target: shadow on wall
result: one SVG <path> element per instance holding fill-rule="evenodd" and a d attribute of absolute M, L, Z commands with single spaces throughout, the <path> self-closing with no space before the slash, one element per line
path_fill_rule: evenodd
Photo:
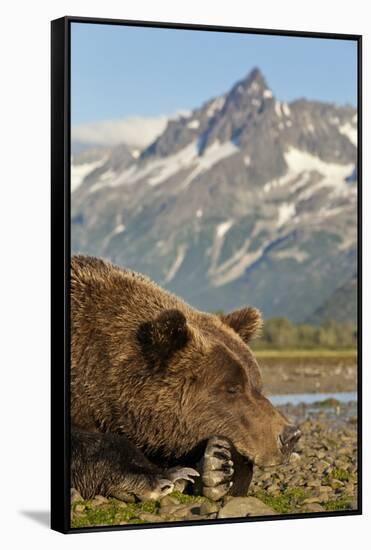
<path fill-rule="evenodd" d="M 18 512 L 21 514 L 21 515 L 30 519 L 42 526 L 45 527 L 50 528 L 50 511 L 36 510 L 22 510 Z"/>

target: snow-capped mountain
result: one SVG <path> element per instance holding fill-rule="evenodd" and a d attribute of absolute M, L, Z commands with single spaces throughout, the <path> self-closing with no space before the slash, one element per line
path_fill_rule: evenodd
<path fill-rule="evenodd" d="M 286 316 L 298 322 L 310 318 L 332 295 L 354 278 L 356 272 L 357 142 L 357 121 L 355 108 L 301 99 L 288 103 L 277 100 L 259 70 L 255 68 L 246 78 L 237 83 L 224 95 L 210 100 L 190 113 L 169 120 L 163 133 L 137 156 L 123 146 L 98 151 L 89 158 L 74 158 L 72 174 L 72 251 L 99 255 L 132 269 L 145 273 L 198 307 L 208 310 L 228 310 L 249 303 L 261 308 L 266 316 Z"/>

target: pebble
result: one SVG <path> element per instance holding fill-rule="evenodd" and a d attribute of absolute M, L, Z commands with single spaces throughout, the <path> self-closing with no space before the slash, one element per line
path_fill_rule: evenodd
<path fill-rule="evenodd" d="M 218 518 L 244 517 L 248 516 L 257 515 L 275 515 L 276 513 L 274 510 L 265 504 L 260 500 L 254 497 L 232 497 L 220 510 L 218 513 Z"/>
<path fill-rule="evenodd" d="M 100 506 L 100 505 L 109 503 L 109 499 L 101 495 L 96 495 L 92 501 L 91 502 L 92 505 L 95 506 Z"/>
<path fill-rule="evenodd" d="M 303 435 L 288 463 L 275 467 L 263 469 L 255 466 L 253 479 L 247 497 L 224 497 L 222 501 L 214 502 L 207 500 L 182 503 L 173 495 L 166 495 L 160 502 L 159 512 L 155 514 L 138 510 L 138 519 L 151 523 L 166 521 L 206 520 L 207 519 L 270 515 L 278 514 L 272 508 L 263 502 L 265 496 L 274 497 L 287 495 L 290 499 L 291 512 L 310 513 L 320 513 L 326 510 L 325 504 L 339 499 L 349 501 L 349 509 L 354 509 L 356 505 L 357 477 L 357 457 L 356 448 L 357 440 L 356 423 L 350 423 L 343 413 L 350 410 L 346 405 L 340 405 L 340 416 L 333 416 L 325 410 L 319 414 L 311 410 L 310 417 L 304 419 L 308 409 L 301 405 L 280 408 L 285 415 L 290 409 L 290 415 L 301 428 Z M 74 503 L 74 511 L 80 522 L 87 509 L 79 492 L 71 488 L 71 503 Z M 89 504 L 97 507 L 107 505 L 112 500 L 98 494 Z M 135 498 L 130 494 L 116 505 L 126 509 L 126 502 L 135 502 Z M 348 474 L 349 480 L 339 480 L 335 478 L 341 474 L 336 470 L 342 470 Z M 121 526 L 131 522 L 122 521 Z"/>
<path fill-rule="evenodd" d="M 159 515 L 147 512 L 143 512 L 138 515 L 139 520 L 140 519 L 151 523 L 155 523 L 164 521 L 164 519 Z"/>
<path fill-rule="evenodd" d="M 302 488 L 306 496 L 305 503 L 302 508 L 321 511 L 319 506 L 342 497 L 349 499 L 350 507 L 356 498 L 356 481 L 357 477 L 356 456 L 356 443 L 357 439 L 356 426 L 347 421 L 346 412 L 351 405 L 341 405 L 341 414 L 335 420 L 330 411 L 323 410 L 321 414 L 310 412 L 311 416 L 298 423 L 303 435 L 295 449 L 300 451 L 300 461 L 296 461 L 296 457 L 290 459 L 289 463 L 281 466 L 279 470 L 281 482 L 277 483 L 273 472 L 255 467 L 253 479 L 248 493 L 261 495 L 262 491 L 270 497 L 274 497 L 296 488 Z M 281 408 L 285 415 L 290 409 L 290 416 L 294 418 L 306 415 L 306 407 L 301 406 Z M 336 469 L 347 471 L 350 477 L 349 481 L 341 481 L 336 478 Z"/>
<path fill-rule="evenodd" d="M 307 484 L 308 487 L 320 487 L 321 485 L 321 481 L 317 479 L 313 479 L 308 481 Z"/>
<path fill-rule="evenodd" d="M 161 507 L 166 506 L 177 504 L 179 504 L 179 500 L 175 497 L 170 495 L 167 495 L 161 499 L 160 504 L 161 502 Z"/>
<path fill-rule="evenodd" d="M 319 496 L 314 496 L 312 497 L 306 498 L 303 502 L 303 504 L 306 504 L 319 503 L 321 499 L 320 498 Z"/>
<path fill-rule="evenodd" d="M 183 505 L 178 503 L 179 504 L 171 504 L 163 506 L 161 505 L 160 511 L 161 509 L 161 514 L 170 515 L 174 514 L 177 510 L 183 508 Z"/>
<path fill-rule="evenodd" d="M 334 489 L 338 489 L 344 487 L 344 483 L 342 481 L 335 479 L 334 479 L 330 481 L 330 486 Z"/>
<path fill-rule="evenodd" d="M 189 504 L 182 504 L 165 506 L 160 508 L 160 513 L 163 515 L 170 515 L 178 520 L 187 516 L 200 515 L 200 509 L 201 505 L 198 503 L 191 503 Z"/>
<path fill-rule="evenodd" d="M 290 463 L 294 464 L 300 461 L 301 460 L 301 456 L 298 453 L 294 452 L 292 452 L 290 458 Z"/>
<path fill-rule="evenodd" d="M 74 509 L 76 513 L 80 513 L 85 511 L 86 506 L 83 504 L 77 504 Z"/>
<path fill-rule="evenodd" d="M 82 501 L 83 499 L 81 495 L 75 488 L 71 488 L 71 498 L 70 496 L 71 504 L 72 504 L 76 502 Z"/>
<path fill-rule="evenodd" d="M 212 502 L 206 501 L 202 503 L 200 507 L 200 514 L 203 515 L 209 515 L 215 513 L 219 511 L 219 507 L 217 503 L 216 502 Z"/>
<path fill-rule="evenodd" d="M 308 504 L 304 507 L 303 506 L 302 511 L 309 512 L 323 512 L 325 509 L 319 503 L 315 502 Z"/>

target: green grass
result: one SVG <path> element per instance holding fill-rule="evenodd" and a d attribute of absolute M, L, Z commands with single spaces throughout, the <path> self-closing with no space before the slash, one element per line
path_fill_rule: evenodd
<path fill-rule="evenodd" d="M 313 402 L 313 406 L 316 407 L 323 408 L 340 406 L 340 401 L 335 398 L 329 398 L 318 401 Z"/>
<path fill-rule="evenodd" d="M 351 477 L 348 471 L 345 470 L 341 468 L 335 468 L 331 473 L 332 478 L 341 481 L 349 481 Z"/>
<path fill-rule="evenodd" d="M 115 499 L 109 499 L 109 502 L 98 506 L 93 506 L 91 501 L 83 501 L 75 502 L 70 509 L 75 512 L 77 506 L 81 504 L 85 506 L 85 510 L 78 514 L 72 513 L 71 528 L 78 528 L 101 525 L 117 525 L 124 521 L 130 524 L 150 523 L 148 521 L 138 518 L 138 515 L 143 512 L 158 514 L 161 504 L 157 501 L 153 501 L 133 503 L 129 503 L 123 506 L 121 502 Z M 170 496 L 175 497 L 180 504 L 202 503 L 208 501 L 207 497 L 187 495 L 177 492 L 173 492 Z"/>
<path fill-rule="evenodd" d="M 270 495 L 261 490 L 256 491 L 253 495 L 261 500 L 277 512 L 282 514 L 298 512 L 298 508 L 308 496 L 310 496 L 308 492 L 301 488 L 289 488 L 276 495 Z M 345 495 L 321 504 L 325 511 L 339 511 L 352 509 L 352 502 L 349 496 L 343 496 Z M 343 474 L 335 471 L 335 475 L 343 476 Z"/>
<path fill-rule="evenodd" d="M 357 356 L 357 349 L 340 349 L 336 350 L 322 349 L 279 349 L 275 350 L 269 349 L 264 350 L 262 349 L 255 349 L 254 354 L 259 358 L 307 358 L 323 358 L 330 357 L 340 358 L 342 357 L 347 358 L 351 357 L 352 358 Z"/>
<path fill-rule="evenodd" d="M 338 480 L 343 482 L 347 482 L 354 478 L 355 477 L 346 470 L 341 468 L 334 468 L 330 473 L 325 475 L 324 478 L 325 483 L 329 485 L 330 484 L 332 479 L 334 480 Z"/>
<path fill-rule="evenodd" d="M 199 496 L 189 495 L 181 493 L 177 491 L 174 491 L 170 496 L 174 497 L 178 500 L 180 504 L 184 504 L 201 503 L 208 501 L 207 497 Z"/>
<path fill-rule="evenodd" d="M 327 502 L 322 504 L 323 508 L 327 511 L 335 511 L 348 510 L 352 509 L 352 503 L 348 496 L 342 496 L 337 499 L 333 500 Z"/>
<path fill-rule="evenodd" d="M 274 510 L 279 513 L 291 513 L 296 511 L 298 506 L 308 497 L 307 493 L 304 489 L 300 488 L 288 488 L 288 489 L 280 491 L 280 493 L 276 495 L 271 495 L 261 490 L 256 491 L 253 495 L 262 501 L 269 506 Z"/>
<path fill-rule="evenodd" d="M 125 507 L 117 499 L 109 499 L 109 502 L 98 507 L 92 506 L 91 501 L 85 501 L 77 502 L 72 505 L 72 511 L 74 512 L 77 505 L 82 504 L 86 506 L 85 510 L 78 515 L 72 514 L 71 525 L 72 528 L 77 528 L 101 525 L 117 525 L 121 522 L 136 523 L 149 523 L 144 520 L 139 519 L 137 516 L 142 512 L 147 512 L 157 514 L 159 507 L 159 503 L 154 501 L 134 503 L 127 504 Z"/>

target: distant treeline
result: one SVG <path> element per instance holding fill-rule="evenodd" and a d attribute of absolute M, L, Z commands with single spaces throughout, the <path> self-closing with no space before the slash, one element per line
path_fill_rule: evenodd
<path fill-rule="evenodd" d="M 253 340 L 253 349 L 313 349 L 317 348 L 326 349 L 344 349 L 355 348 L 357 345 L 357 327 L 352 323 L 342 323 L 332 320 L 323 322 L 321 325 L 301 324 L 294 324 L 286 318 L 272 318 L 264 321 L 264 325 L 259 337 Z M 223 313 L 220 310 L 216 313 Z"/>
<path fill-rule="evenodd" d="M 299 348 L 312 349 L 316 348 L 329 349 L 345 349 L 357 347 L 357 330 L 353 323 L 340 323 L 332 320 L 324 322 L 318 326 L 307 324 L 294 324 L 285 318 L 273 318 L 265 321 L 260 337 L 254 341 L 254 349 L 288 349 Z"/>

